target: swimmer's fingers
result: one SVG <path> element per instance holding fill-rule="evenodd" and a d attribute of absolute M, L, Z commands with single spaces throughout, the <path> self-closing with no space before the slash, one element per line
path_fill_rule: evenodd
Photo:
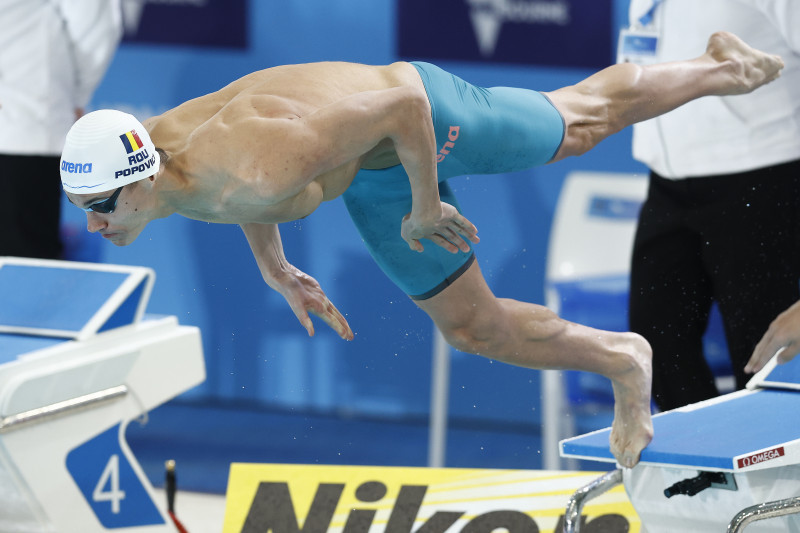
<path fill-rule="evenodd" d="M 477 236 L 477 228 L 452 205 L 442 202 L 442 224 L 437 232 L 455 245 L 461 252 L 468 252 L 470 248 L 466 240 L 476 243 L 480 241 Z"/>
<path fill-rule="evenodd" d="M 477 243 L 481 240 L 477 235 L 478 230 L 475 225 L 470 222 L 467 218 L 460 214 L 458 214 L 453 220 L 454 226 L 449 229 L 461 235 L 473 243 Z"/>
<path fill-rule="evenodd" d="M 477 235 L 472 231 L 461 225 L 454 222 L 443 232 L 444 238 L 455 246 L 453 248 L 445 247 L 452 252 L 461 251 L 466 253 L 470 251 L 470 245 L 466 242 L 465 238 L 475 243 L 479 242 Z M 466 221 L 472 228 L 472 230 L 477 231 L 468 221 Z"/>
<path fill-rule="evenodd" d="M 410 248 L 414 251 L 418 252 L 422 252 L 424 251 L 424 247 L 422 243 L 421 243 L 419 239 L 406 239 L 406 241 Z"/>
<path fill-rule="evenodd" d="M 460 237 L 454 232 L 450 230 L 445 230 L 444 232 L 446 236 L 434 233 L 426 237 L 428 240 L 452 253 L 456 253 L 460 250 L 465 252 L 469 252 L 469 245 Z M 425 248 L 418 239 L 407 239 L 406 241 L 411 249 L 418 252 L 422 252 Z"/>
<path fill-rule="evenodd" d="M 451 231 L 447 231 L 447 238 L 444 237 L 438 234 L 432 234 L 426 237 L 428 240 L 452 253 L 457 253 L 461 247 L 452 243 L 460 241 L 466 247 L 466 243 Z M 416 239 L 412 239 L 406 241 L 411 249 L 418 252 L 422 252 L 425 248 L 420 241 Z"/>
<path fill-rule="evenodd" d="M 322 303 L 321 308 L 309 308 L 308 311 L 321 319 L 339 335 L 343 340 L 353 340 L 354 335 L 346 319 L 338 309 L 326 298 Z"/>
<path fill-rule="evenodd" d="M 464 252 L 469 252 L 469 245 L 455 232 L 449 229 L 445 229 L 441 234 L 433 234 L 428 237 L 433 243 L 443 248 L 451 253 L 456 253 L 460 250 Z"/>
<path fill-rule="evenodd" d="M 330 327 L 343 339 L 348 340 L 352 340 L 354 336 L 352 330 L 344 317 L 317 285 L 315 289 L 304 294 L 300 305 L 295 306 L 290 304 L 297 317 L 308 332 L 310 337 L 314 335 L 314 328 L 309 313 L 320 318 Z"/>
<path fill-rule="evenodd" d="M 329 300 L 316 280 L 293 266 L 288 267 L 280 278 L 271 279 L 271 286 L 280 292 L 284 297 L 297 318 L 310 336 L 314 336 L 315 332 L 314 326 L 309 313 L 319 317 L 344 339 L 352 341 L 353 333 L 344 317 Z"/>
<path fill-rule="evenodd" d="M 305 309 L 301 308 L 296 308 L 290 304 L 290 307 L 301 324 L 307 331 L 309 336 L 314 336 L 315 331 L 312 322 L 308 313 Z"/>
<path fill-rule="evenodd" d="M 452 253 L 456 253 L 460 251 L 465 253 L 470 251 L 470 246 L 462 236 L 463 234 L 473 242 L 480 242 L 475 233 L 467 234 L 460 225 L 453 223 L 437 234 L 434 234 L 428 237 L 431 241 Z"/>
<path fill-rule="evenodd" d="M 441 216 L 438 220 L 427 223 L 420 223 L 414 219 L 412 212 L 404 216 L 401 226 L 401 236 L 412 250 L 420 252 L 424 250 L 421 239 L 425 238 L 452 253 L 460 251 L 467 253 L 471 248 L 467 241 L 475 243 L 479 242 L 477 235 L 477 228 L 453 206 L 443 202 L 441 206 L 442 210 Z"/>
<path fill-rule="evenodd" d="M 289 300 L 290 306 L 303 327 L 307 330 L 309 336 L 314 336 L 315 330 L 311 319 L 309 313 L 320 318 L 339 335 L 342 339 L 349 340 L 353 339 L 354 335 L 349 325 L 344 317 L 323 294 L 320 299 L 306 300 L 302 304 L 295 305 Z"/>

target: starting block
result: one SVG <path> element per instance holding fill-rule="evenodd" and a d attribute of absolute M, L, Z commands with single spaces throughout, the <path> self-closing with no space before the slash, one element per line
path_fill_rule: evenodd
<path fill-rule="evenodd" d="M 738 532 L 751 522 L 759 521 L 748 529 L 748 533 L 800 532 L 800 391 L 800 357 L 784 365 L 777 365 L 775 358 L 751 379 L 746 389 L 656 415 L 653 419 L 654 437 L 650 445 L 642 451 L 640 463 L 632 469 L 612 472 L 569 503 L 575 515 L 590 491 L 601 492 L 615 483 L 623 482 L 629 497 L 642 522 L 642 531 L 648 533 L 671 533 L 677 531 L 721 531 Z M 610 462 L 615 461 L 609 449 L 610 428 L 560 442 L 561 455 Z M 780 520 L 764 520 L 780 516 Z M 580 530 L 565 528 L 567 532 Z"/>
<path fill-rule="evenodd" d="M 0 531 L 85 533 L 115 531 L 124 533 L 177 532 L 163 504 L 154 500 L 152 487 L 125 441 L 127 423 L 141 417 L 154 408 L 204 381 L 205 370 L 199 329 L 179 325 L 175 316 L 148 316 L 144 314 L 154 281 L 153 270 L 137 267 L 0 257 L 0 509 Z"/>

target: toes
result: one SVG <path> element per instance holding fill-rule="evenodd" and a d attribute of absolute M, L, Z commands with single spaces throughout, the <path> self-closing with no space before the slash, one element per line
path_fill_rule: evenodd
<path fill-rule="evenodd" d="M 639 462 L 641 451 L 635 451 L 632 449 L 615 450 L 612 446 L 612 453 L 619 464 L 623 467 L 628 468 L 632 468 Z"/>
<path fill-rule="evenodd" d="M 642 432 L 629 439 L 625 439 L 619 438 L 618 434 L 612 429 L 610 440 L 610 449 L 612 454 L 620 465 L 627 468 L 633 468 L 640 460 L 642 450 L 652 441 L 653 432 L 651 428 L 643 428 Z"/>
<path fill-rule="evenodd" d="M 628 468 L 632 468 L 638 463 L 640 454 L 635 454 L 635 455 L 631 452 L 626 452 L 623 456 L 620 464 L 624 467 Z"/>

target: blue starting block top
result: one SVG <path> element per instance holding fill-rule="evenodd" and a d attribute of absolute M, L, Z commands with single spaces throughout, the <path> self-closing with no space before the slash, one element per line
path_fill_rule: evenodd
<path fill-rule="evenodd" d="M 0 332 L 17 335 L 4 340 L 3 344 L 16 344 L 43 343 L 26 337 L 54 337 L 72 339 L 84 339 L 99 332 L 135 323 L 141 319 L 152 289 L 154 274 L 152 270 L 144 267 L 124 267 L 113 265 L 0 257 Z"/>
<path fill-rule="evenodd" d="M 735 471 L 759 465 L 769 467 L 767 458 L 787 457 L 800 454 L 800 394 L 792 391 L 776 390 L 757 390 L 730 394 L 723 397 L 661 414 L 653 417 L 654 439 L 641 455 L 641 463 L 707 470 Z M 615 461 L 609 450 L 610 428 L 561 442 L 562 455 L 602 461 Z M 766 452 L 774 449 L 774 453 L 758 458 L 759 452 Z"/>
<path fill-rule="evenodd" d="M 784 365 L 776 365 L 775 358 L 750 380 L 748 389 L 653 416 L 654 439 L 642 452 L 641 463 L 708 470 L 737 471 L 800 463 L 800 356 Z M 610 428 L 563 441 L 561 445 L 561 455 L 601 461 L 615 461 L 609 449 Z"/>

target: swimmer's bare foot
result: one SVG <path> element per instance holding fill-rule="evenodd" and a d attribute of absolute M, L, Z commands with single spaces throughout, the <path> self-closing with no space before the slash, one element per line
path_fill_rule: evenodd
<path fill-rule="evenodd" d="M 723 69 L 722 74 L 728 79 L 715 94 L 724 95 L 745 94 L 778 78 L 784 66 L 782 59 L 776 55 L 768 54 L 752 48 L 735 35 L 727 32 L 715 32 L 709 39 L 704 58 L 709 59 L 719 64 Z"/>
<path fill-rule="evenodd" d="M 645 338 L 633 333 L 627 333 L 622 336 L 622 340 L 619 346 L 620 356 L 626 358 L 625 368 L 613 376 L 608 376 L 612 381 L 615 399 L 615 414 L 610 437 L 610 450 L 621 466 L 630 468 L 639 462 L 641 451 L 651 442 L 653 435 L 653 429 L 650 410 L 650 403 L 652 372 L 651 367 L 652 351 Z"/>

